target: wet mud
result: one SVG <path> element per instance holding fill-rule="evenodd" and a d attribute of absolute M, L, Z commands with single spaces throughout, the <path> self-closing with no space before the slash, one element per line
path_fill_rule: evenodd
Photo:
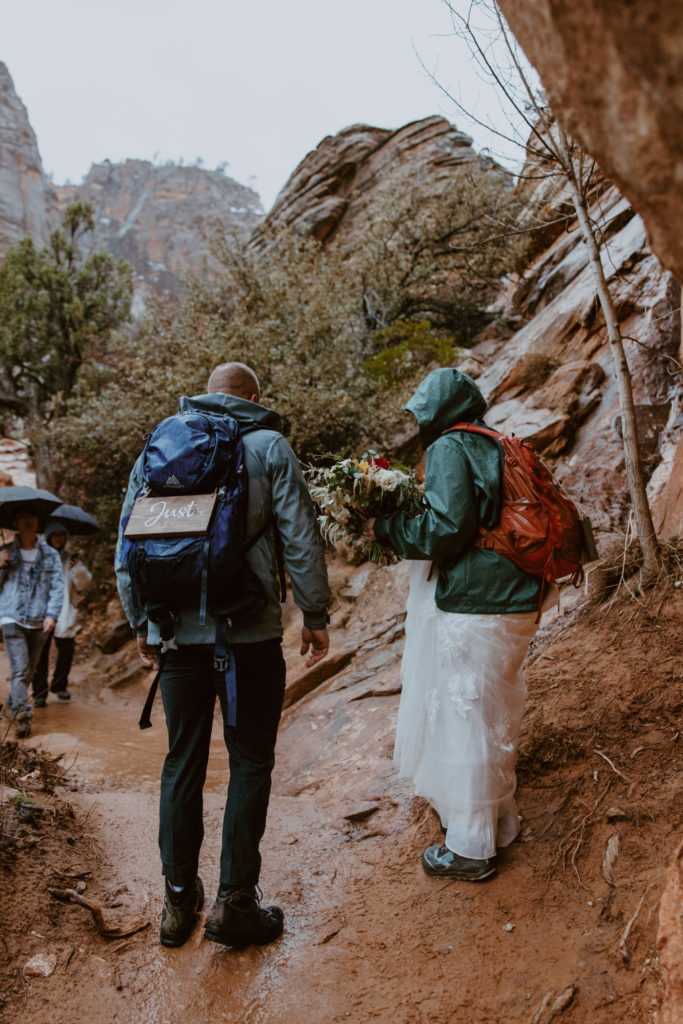
<path fill-rule="evenodd" d="M 423 847 L 441 839 L 432 809 L 397 778 L 392 758 L 402 637 L 401 603 L 405 582 L 399 574 L 373 574 L 334 638 L 336 648 L 357 650 L 341 669 L 292 704 L 283 716 L 267 831 L 262 846 L 264 899 L 284 907 L 286 932 L 271 946 L 234 951 L 206 941 L 200 926 L 182 949 L 166 950 L 157 941 L 163 891 L 156 844 L 158 781 L 166 743 L 161 704 L 155 706 L 151 731 L 136 728 L 146 689 L 141 681 L 112 691 L 97 685 L 96 662 L 80 664 L 70 705 L 52 702 L 35 716 L 32 743 L 63 757 L 76 790 L 66 792 L 87 845 L 87 893 L 114 922 L 144 915 L 150 927 L 119 943 L 98 936 L 88 914 L 78 906 L 51 905 L 45 890 L 30 893 L 32 929 L 10 940 L 12 961 L 20 965 L 40 949 L 56 950 L 59 966 L 49 978 L 32 978 L 2 1006 L 1 1021 L 179 1024 L 182 1020 L 298 1024 L 353 1021 L 444 1024 L 580 1022 L 653 1021 L 662 997 L 656 950 L 657 910 L 669 853 L 674 853 L 681 825 L 679 739 L 675 725 L 680 699 L 680 646 L 681 596 L 674 593 L 662 606 L 655 628 L 635 629 L 632 606 L 615 604 L 609 622 L 599 609 L 547 632 L 528 660 L 529 705 L 520 755 L 519 796 L 524 825 L 521 840 L 501 854 L 499 876 L 479 885 L 426 878 L 419 863 Z M 205 795 L 205 837 L 200 868 L 210 904 L 217 885 L 221 822 L 229 771 L 217 718 Z M 292 684 L 301 676 L 293 626 L 285 643 Z M 618 855 L 605 876 L 604 851 L 616 833 Z"/>

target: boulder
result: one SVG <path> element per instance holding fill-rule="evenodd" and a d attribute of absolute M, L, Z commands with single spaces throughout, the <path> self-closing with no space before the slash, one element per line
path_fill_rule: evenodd
<path fill-rule="evenodd" d="M 564 364 L 554 371 L 546 383 L 533 391 L 523 400 L 514 398 L 492 405 L 487 414 L 487 421 L 494 429 L 514 434 L 532 443 L 537 450 L 548 456 L 555 456 L 572 446 L 577 431 L 584 419 L 600 401 L 600 387 L 605 375 L 600 365 L 586 360 L 579 360 Z M 519 391 L 524 391 L 524 371 L 516 373 L 514 368 L 498 389 L 498 393 L 511 387 Z"/>
<path fill-rule="evenodd" d="M 112 654 L 119 650 L 131 637 L 131 630 L 127 618 L 120 617 L 112 621 L 107 622 L 101 626 L 98 634 L 95 640 L 97 647 L 105 654 Z"/>
<path fill-rule="evenodd" d="M 326 242 L 342 238 L 346 241 L 361 230 L 365 212 L 380 188 L 395 175 L 410 175 L 411 180 L 423 181 L 428 189 L 436 189 L 452 172 L 454 167 L 466 164 L 476 165 L 479 158 L 471 145 L 472 140 L 442 117 L 432 116 L 406 125 L 394 131 L 365 125 L 354 125 L 326 138 L 302 160 L 282 189 L 268 215 L 252 237 L 252 243 L 258 250 L 267 245 L 269 236 L 285 229 L 303 230 Z"/>
<path fill-rule="evenodd" d="M 683 237 L 679 229 L 683 214 L 683 89 L 683 20 L 676 0 L 640 0 L 636 3 L 609 3 L 604 0 L 575 0 L 570 4 L 549 0 L 500 0 L 501 9 L 543 82 L 555 114 L 616 183 L 646 223 L 652 246 L 663 263 L 683 281 Z"/>

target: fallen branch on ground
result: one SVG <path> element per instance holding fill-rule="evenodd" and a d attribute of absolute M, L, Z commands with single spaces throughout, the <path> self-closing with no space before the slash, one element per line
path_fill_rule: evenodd
<path fill-rule="evenodd" d="M 550 1024 L 555 1017 L 571 1005 L 577 990 L 574 985 L 571 985 L 561 993 L 549 1007 L 549 1005 L 553 995 L 552 990 L 545 995 L 530 1024 Z"/>
<path fill-rule="evenodd" d="M 612 887 L 616 886 L 614 874 L 614 868 L 620 852 L 621 838 L 619 833 L 615 832 L 610 837 L 607 842 L 603 856 L 602 867 L 603 876 L 608 885 Z"/>
<path fill-rule="evenodd" d="M 605 754 L 598 748 L 594 748 L 594 752 L 604 759 L 618 776 L 630 783 L 633 781 L 625 775 L 619 770 L 616 767 L 609 757 Z"/>
<path fill-rule="evenodd" d="M 87 900 L 73 889 L 60 889 L 48 887 L 48 891 L 54 898 L 64 902 L 75 903 L 90 911 L 98 933 L 106 938 L 126 938 L 140 931 L 149 926 L 150 921 L 141 919 L 129 922 L 128 926 L 110 927 L 105 922 L 101 907 Z"/>
<path fill-rule="evenodd" d="M 630 964 L 631 960 L 631 956 L 627 944 L 629 936 L 642 908 L 644 900 L 650 885 L 648 885 L 644 891 L 640 899 L 633 915 L 627 924 L 621 937 L 619 944 L 619 949 L 622 960 L 626 964 Z"/>

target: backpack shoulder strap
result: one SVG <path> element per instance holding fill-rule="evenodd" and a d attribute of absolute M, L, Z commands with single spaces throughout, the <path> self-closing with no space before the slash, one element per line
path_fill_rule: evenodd
<path fill-rule="evenodd" d="M 497 431 L 487 427 L 480 427 L 474 424 L 467 422 L 462 422 L 453 425 L 442 432 L 442 436 L 456 430 L 461 430 L 466 432 L 478 434 L 483 436 L 487 436 L 496 441 L 500 440 L 504 435 Z"/>

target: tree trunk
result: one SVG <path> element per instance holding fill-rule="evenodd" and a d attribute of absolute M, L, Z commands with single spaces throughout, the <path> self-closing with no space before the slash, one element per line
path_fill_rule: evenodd
<path fill-rule="evenodd" d="M 37 487 L 53 492 L 55 485 L 55 475 L 52 463 L 51 453 L 47 443 L 44 438 L 44 427 L 38 416 L 30 416 L 27 422 L 27 433 L 33 449 L 33 458 Z"/>
<path fill-rule="evenodd" d="M 640 459 L 631 378 L 618 322 L 608 287 L 595 234 L 591 224 L 586 201 L 572 175 L 567 177 L 571 187 L 572 197 L 582 236 L 588 251 L 590 265 L 594 276 L 598 298 L 605 318 L 607 333 L 614 364 L 619 399 L 627 480 L 633 508 L 636 531 L 644 559 L 644 579 L 651 579 L 657 575 L 661 566 L 661 555 L 647 497 L 645 481 Z"/>

